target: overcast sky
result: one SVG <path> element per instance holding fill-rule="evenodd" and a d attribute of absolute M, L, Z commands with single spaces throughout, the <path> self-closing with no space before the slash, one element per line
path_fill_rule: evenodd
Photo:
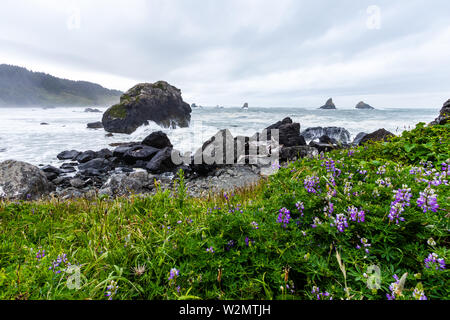
<path fill-rule="evenodd" d="M 0 4 L 0 63 L 14 64 L 66 78 L 96 82 L 106 87 L 125 91 L 137 83 L 165 80 L 181 89 L 186 102 L 207 105 L 242 105 L 275 107 L 281 106 L 320 107 L 331 96 L 339 108 L 353 108 L 361 99 L 376 107 L 440 107 L 450 96 L 450 0 L 388 0 L 384 1 L 346 0 L 333 1 L 307 0 L 136 0 L 116 1 L 110 0 L 80 1 L 50 0 L 44 1 L 2 0 Z"/>

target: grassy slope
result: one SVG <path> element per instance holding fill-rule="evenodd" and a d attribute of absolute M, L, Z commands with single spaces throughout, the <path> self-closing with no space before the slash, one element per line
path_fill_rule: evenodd
<path fill-rule="evenodd" d="M 428 299 L 449 299 L 448 271 L 425 268 L 424 259 L 433 252 L 448 262 L 448 243 L 449 185 L 434 186 L 439 206 L 438 212 L 425 212 L 415 203 L 428 184 L 415 179 L 431 179 L 425 174 L 410 174 L 411 166 L 422 167 L 420 160 L 431 161 L 440 173 L 442 163 L 449 158 L 449 125 L 426 128 L 421 126 L 390 143 L 380 143 L 349 151 L 338 151 L 326 155 L 336 161 L 335 166 L 326 166 L 327 159 L 306 159 L 292 164 L 258 186 L 244 190 L 236 190 L 234 195 L 211 197 L 207 199 L 189 199 L 184 196 L 182 179 L 178 185 L 176 199 L 162 192 L 153 197 L 136 197 L 114 200 L 100 199 L 92 203 L 83 200 L 28 203 L 0 203 L 0 299 L 106 299 L 107 286 L 114 280 L 119 287 L 111 299 L 178 299 L 182 298 L 223 299 L 317 299 L 311 292 L 315 285 L 335 299 L 385 299 L 394 275 L 408 274 L 401 297 L 397 292 L 397 299 L 412 299 L 413 290 L 422 288 Z M 402 216 L 406 220 L 398 224 L 388 218 L 395 191 L 406 184 L 411 189 L 412 197 Z M 48 269 L 60 254 L 67 254 L 67 262 L 81 266 L 81 289 L 71 291 L 66 284 L 68 274 L 63 271 L 68 264 L 63 262 L 53 270 Z M 345 213 L 350 205 L 365 211 L 365 221 L 360 223 L 349 220 L 344 233 L 337 230 L 332 217 Z M 377 265 L 381 270 L 381 288 L 377 290 L 368 289 L 365 274 L 370 265 Z M 309 193 L 303 185 L 308 176 L 318 176 L 320 183 L 316 193 Z M 276 221 L 281 208 L 290 209 L 292 218 L 286 227 Z M 328 206 L 327 191 L 332 194 L 333 214 L 326 216 L 323 209 Z M 369 255 L 357 247 L 365 237 L 371 245 Z M 375 181 L 389 177 L 392 187 L 379 187 Z M 171 268 L 179 269 L 179 275 L 169 280 Z M 296 207 L 298 201 L 304 204 L 303 217 Z M 36 257 L 37 250 L 45 250 L 45 258 Z M 146 266 L 142 275 L 133 269 L 139 266 Z M 315 229 L 311 227 L 316 216 L 318 220 Z M 430 237 L 436 242 L 432 245 L 428 244 Z M 206 251 L 212 246 L 214 253 Z"/>

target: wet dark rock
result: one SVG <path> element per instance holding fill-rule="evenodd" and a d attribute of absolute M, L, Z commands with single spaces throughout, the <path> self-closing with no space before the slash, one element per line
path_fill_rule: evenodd
<path fill-rule="evenodd" d="M 146 169 L 152 173 L 161 173 L 170 171 L 174 169 L 175 167 L 174 163 L 173 163 L 171 158 L 172 152 L 173 149 L 170 147 L 166 147 L 158 152 L 153 158 L 146 166 Z"/>
<path fill-rule="evenodd" d="M 173 147 L 169 139 L 166 134 L 161 131 L 157 131 L 159 132 L 154 132 L 145 138 L 142 142 L 142 144 L 148 146 L 153 147 L 159 149 L 163 149 L 167 147 Z"/>
<path fill-rule="evenodd" d="M 98 121 L 98 122 L 89 123 L 87 124 L 87 128 L 92 129 L 102 129 L 103 127 L 103 126 L 102 122 Z"/>
<path fill-rule="evenodd" d="M 72 151 L 64 151 L 58 154 L 57 157 L 60 160 L 75 160 L 77 156 L 81 153 L 80 152 L 75 150 L 70 150 Z"/>
<path fill-rule="evenodd" d="M 112 167 L 110 161 L 101 158 L 97 158 L 89 161 L 85 163 L 79 165 L 79 171 L 84 173 L 82 174 L 95 175 L 99 175 L 96 173 L 94 174 L 93 171 L 88 171 L 91 170 L 97 170 L 100 172 L 107 172 L 112 169 Z"/>
<path fill-rule="evenodd" d="M 448 123 L 450 123 L 450 99 L 446 102 L 445 102 L 440 112 L 440 114 L 438 118 L 429 125 L 444 125 Z"/>
<path fill-rule="evenodd" d="M 89 150 L 84 152 L 83 152 L 76 157 L 76 161 L 77 161 L 80 163 L 85 163 L 90 161 L 96 158 L 97 158 L 96 153 L 95 151 Z"/>
<path fill-rule="evenodd" d="M 153 84 L 149 83 L 139 84 L 129 90 L 121 96 L 119 104 L 113 106 L 106 111 L 103 116 L 102 122 L 106 131 L 116 133 L 123 133 L 130 134 L 149 121 L 153 121 L 161 126 L 168 128 L 184 127 L 188 127 L 191 119 L 191 114 L 192 110 L 189 104 L 185 103 L 182 98 L 180 90 L 164 81 L 160 81 Z"/>
<path fill-rule="evenodd" d="M 42 126 L 48 126 L 49 124 L 45 122 L 39 124 Z"/>
<path fill-rule="evenodd" d="M 300 134 L 300 123 L 293 123 L 292 119 L 288 117 L 281 121 L 276 123 L 277 124 L 272 125 L 264 130 L 267 131 L 267 135 L 268 139 L 271 139 L 271 130 L 279 130 L 279 143 L 285 147 L 299 146 L 306 145 L 306 141 Z M 264 131 L 263 134 L 264 137 Z"/>
<path fill-rule="evenodd" d="M 105 148 L 95 153 L 95 157 L 98 158 L 102 158 L 109 159 L 113 157 L 113 152 L 110 150 Z"/>
<path fill-rule="evenodd" d="M 123 156 L 125 163 L 130 164 L 135 164 L 138 160 L 144 161 L 148 161 L 152 159 L 159 151 L 160 150 L 149 146 L 138 145 L 128 149 Z"/>
<path fill-rule="evenodd" d="M 395 136 L 394 134 L 384 129 L 380 129 L 376 131 L 363 137 L 360 142 L 359 145 L 362 145 L 370 141 L 376 142 L 379 141 L 388 141 L 389 138 Z"/>
<path fill-rule="evenodd" d="M 367 133 L 363 132 L 359 133 L 358 134 L 353 141 L 352 144 L 357 146 L 358 145 L 359 145 L 362 139 L 366 136 L 367 136 Z"/>

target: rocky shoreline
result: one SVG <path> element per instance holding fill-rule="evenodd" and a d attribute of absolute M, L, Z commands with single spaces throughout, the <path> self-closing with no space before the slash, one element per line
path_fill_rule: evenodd
<path fill-rule="evenodd" d="M 0 199 L 21 200 L 35 200 L 47 197 L 55 197 L 60 199 L 128 196 L 132 194 L 153 194 L 159 189 L 172 191 L 178 179 L 177 173 L 183 169 L 187 189 L 186 194 L 193 197 L 203 197 L 209 194 L 222 192 L 255 184 L 269 175 L 288 162 L 307 157 L 312 157 L 337 149 L 356 147 L 371 141 L 384 141 L 395 135 L 383 129 L 368 134 L 361 131 L 352 142 L 350 133 L 344 128 L 334 127 L 323 127 L 308 128 L 302 131 L 300 123 L 293 122 L 291 118 L 286 118 L 249 137 L 239 136 L 234 138 L 228 129 L 221 130 L 207 141 L 193 154 L 182 154 L 176 150 L 165 133 L 160 131 L 152 133 L 142 141 L 115 144 L 114 149 L 90 150 L 85 151 L 67 150 L 58 154 L 57 158 L 64 162 L 58 167 L 40 164 L 39 168 L 27 163 L 11 160 L 0 162 Z M 139 109 L 145 109 L 145 104 L 149 105 L 152 111 L 159 102 L 171 110 L 166 112 L 164 119 L 158 118 L 162 125 L 184 122 L 186 126 L 190 120 L 190 107 L 182 101 L 180 90 L 162 81 L 155 84 L 140 84 L 122 96 L 122 105 L 125 111 L 123 120 L 111 116 L 111 108 L 105 113 L 116 126 L 122 125 L 128 129 L 132 121 L 131 131 L 146 121 L 147 117 L 143 114 L 138 123 L 136 119 Z M 438 119 L 429 125 L 449 123 L 450 99 L 444 105 Z M 335 107 L 330 98 L 326 106 Z M 123 129 L 117 127 L 115 132 Z"/>
<path fill-rule="evenodd" d="M 63 200 L 74 198 L 92 198 L 102 195 L 113 197 L 135 194 L 155 194 L 158 185 L 162 190 L 173 190 L 174 183 L 177 179 L 177 172 L 182 169 L 186 178 L 187 195 L 194 197 L 201 197 L 255 184 L 273 171 L 274 161 L 270 161 L 271 157 L 277 155 L 275 167 L 299 158 L 316 156 L 322 152 L 326 152 L 339 148 L 349 148 L 358 144 L 365 134 L 358 135 L 356 141 L 350 141 L 350 134 L 346 129 L 336 127 L 320 128 L 309 128 L 301 132 L 299 123 L 295 123 L 289 118 L 285 118 L 251 137 L 233 137 L 228 130 L 222 130 L 203 144 L 194 155 L 190 155 L 190 163 L 173 164 L 172 155 L 175 151 L 168 137 L 162 132 L 155 132 L 139 142 L 116 144 L 114 149 L 90 150 L 85 151 L 67 150 L 57 155 L 58 159 L 65 162 L 58 167 L 42 164 L 39 169 L 28 164 L 16 161 L 0 164 L 0 198 L 28 200 L 43 197 L 55 197 Z M 274 129 L 278 130 L 280 136 L 272 137 L 270 132 Z M 277 150 L 269 150 L 274 142 L 280 145 Z M 204 158 L 214 158 L 214 163 L 205 163 Z M 374 139 L 384 139 L 384 130 Z M 223 159 L 217 158 L 219 151 L 223 151 Z M 232 164 L 226 164 L 226 158 L 232 159 Z M 250 152 L 251 147 L 257 150 L 257 154 Z M 199 156 L 203 161 L 194 162 Z"/>

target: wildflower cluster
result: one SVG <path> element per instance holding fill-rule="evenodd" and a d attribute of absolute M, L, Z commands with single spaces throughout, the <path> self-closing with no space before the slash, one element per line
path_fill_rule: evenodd
<path fill-rule="evenodd" d="M 401 295 L 402 291 L 402 289 L 400 285 L 400 280 L 398 276 L 396 275 L 393 276 L 393 277 L 396 281 L 390 284 L 389 288 L 391 292 L 390 294 L 386 294 L 386 296 L 388 299 L 389 300 L 396 300 L 397 297 Z"/>
<path fill-rule="evenodd" d="M 361 223 L 365 222 L 365 212 L 362 210 L 358 210 L 356 207 L 352 206 L 353 207 L 349 207 L 347 211 L 351 220 L 355 222 Z"/>
<path fill-rule="evenodd" d="M 439 205 L 437 202 L 437 195 L 436 195 L 434 190 L 429 187 L 428 187 L 424 190 L 425 191 L 420 193 L 420 198 L 417 200 L 417 204 L 423 211 L 425 213 L 429 211 L 437 212 L 438 207 L 439 209 Z"/>
<path fill-rule="evenodd" d="M 427 269 L 434 268 L 436 269 L 434 270 L 445 270 L 446 268 L 445 260 L 443 258 L 439 258 L 439 257 L 436 253 L 432 253 L 423 261 L 425 262 L 425 266 Z"/>
<path fill-rule="evenodd" d="M 60 254 L 62 255 L 58 255 L 57 259 L 52 262 L 50 268 L 49 266 L 49 270 L 51 270 L 56 274 L 58 274 L 62 272 L 62 271 L 66 271 L 67 267 L 71 266 L 70 262 L 68 262 L 67 255 L 65 254 Z"/>
<path fill-rule="evenodd" d="M 42 259 L 45 257 L 45 250 L 40 249 L 37 253 L 36 255 L 36 259 L 40 261 Z"/>
<path fill-rule="evenodd" d="M 327 292 L 320 292 L 320 288 L 316 286 L 314 286 L 311 293 L 315 294 L 317 300 L 326 300 L 327 297 L 329 299 L 327 300 L 332 300 L 332 299 L 331 295 Z"/>
<path fill-rule="evenodd" d="M 277 223 L 283 224 L 283 228 L 287 228 L 287 226 L 290 222 L 291 218 L 291 213 L 288 209 L 284 208 L 283 208 L 279 210 L 279 214 L 277 219 Z"/>
<path fill-rule="evenodd" d="M 107 287 L 105 294 L 106 297 L 108 297 L 108 300 L 112 300 L 113 296 L 117 293 L 119 287 L 116 281 L 112 280 L 111 280 L 110 284 Z"/>
<path fill-rule="evenodd" d="M 410 200 L 412 196 L 411 191 L 412 190 L 405 185 L 404 184 L 403 189 L 399 189 L 395 191 L 394 202 L 391 203 L 391 208 L 388 216 L 390 220 L 391 221 L 395 221 L 397 225 L 401 221 L 405 221 L 403 217 L 401 217 L 401 215 L 404 211 L 405 210 L 405 206 L 410 206 Z"/>
<path fill-rule="evenodd" d="M 319 193 L 319 183 L 320 181 L 319 177 L 315 176 L 307 176 L 304 181 L 304 186 L 306 190 L 310 193 L 314 193 L 315 195 L 318 191 Z"/>
<path fill-rule="evenodd" d="M 344 214 L 337 214 L 336 216 L 335 223 L 336 227 L 340 233 L 344 232 L 347 227 L 348 229 L 348 225 L 347 218 Z"/>
<path fill-rule="evenodd" d="M 369 239 L 363 238 L 361 240 L 362 247 L 359 245 L 358 244 L 356 248 L 359 249 L 357 250 L 364 248 L 366 253 L 369 254 L 370 252 L 369 247 L 370 249 L 371 245 L 368 240 Z"/>

